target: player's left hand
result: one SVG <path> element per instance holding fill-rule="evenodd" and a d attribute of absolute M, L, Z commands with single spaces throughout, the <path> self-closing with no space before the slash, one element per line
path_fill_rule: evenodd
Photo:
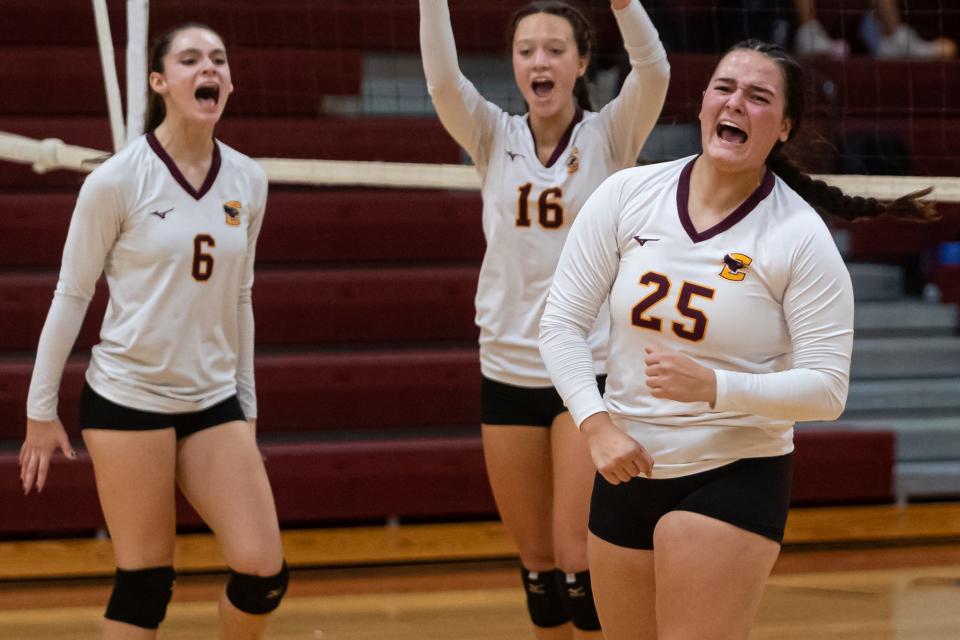
<path fill-rule="evenodd" d="M 713 405 L 716 399 L 716 376 L 713 370 L 699 364 L 689 357 L 677 352 L 665 350 L 657 350 L 646 348 L 644 361 L 646 366 L 646 383 L 654 397 L 684 402 L 707 402 Z"/>

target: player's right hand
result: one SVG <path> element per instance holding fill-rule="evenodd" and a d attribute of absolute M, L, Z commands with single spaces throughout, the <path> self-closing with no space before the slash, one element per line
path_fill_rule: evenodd
<path fill-rule="evenodd" d="M 588 417 L 581 425 L 581 430 L 587 437 L 592 459 L 602 477 L 613 485 L 629 481 L 638 476 L 652 477 L 654 462 L 651 456 L 638 442 L 614 425 L 607 412 L 601 412 Z"/>
<path fill-rule="evenodd" d="M 20 477 L 25 495 L 29 494 L 32 488 L 36 487 L 38 493 L 42 491 L 46 482 L 50 461 L 57 448 L 61 449 L 64 455 L 70 459 L 77 459 L 77 453 L 72 447 L 66 432 L 60 420 L 42 421 L 27 419 L 27 433 L 19 454 Z"/>

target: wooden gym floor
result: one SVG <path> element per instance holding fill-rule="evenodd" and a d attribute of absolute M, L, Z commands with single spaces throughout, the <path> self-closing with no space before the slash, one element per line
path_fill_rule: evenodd
<path fill-rule="evenodd" d="M 285 532 L 287 556 L 294 570 L 289 594 L 272 621 L 268 638 L 325 640 L 412 639 L 460 640 L 531 639 L 512 546 L 498 523 L 471 523 Z M 960 640 L 960 504 L 793 510 L 783 552 L 768 586 L 752 640 Z M 0 542 L 0 640 L 64 638 L 84 640 L 97 638 L 103 606 L 109 594 L 112 566 L 108 541 Z M 215 638 L 216 599 L 225 578 L 211 536 L 197 535 L 178 538 L 178 584 L 160 638 L 183 639 Z"/>

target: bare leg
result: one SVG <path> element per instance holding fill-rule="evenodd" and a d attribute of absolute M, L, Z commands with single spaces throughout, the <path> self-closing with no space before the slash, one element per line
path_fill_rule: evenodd
<path fill-rule="evenodd" d="M 596 602 L 605 640 L 657 640 L 657 625 L 655 604 L 657 595 L 654 573 L 654 551 L 640 550 L 618 546 L 596 537 L 591 532 L 588 539 L 589 559 Z"/>
<path fill-rule="evenodd" d="M 758 610 L 766 581 L 779 553 L 780 545 L 771 540 L 721 521 L 692 512 L 674 511 L 661 518 L 654 533 L 656 583 L 657 587 L 656 608 L 659 640 L 745 640 Z"/>
<path fill-rule="evenodd" d="M 117 568 L 133 570 L 173 565 L 175 531 L 175 504 L 174 500 L 176 451 L 175 432 L 171 429 L 144 431 L 125 431 L 101 429 L 86 429 L 82 432 L 84 441 L 93 461 L 99 498 L 111 537 Z M 112 620 L 104 620 L 102 638 L 112 640 L 151 640 L 157 636 L 157 631 Z"/>
<path fill-rule="evenodd" d="M 279 526 L 273 496 L 254 434 L 246 422 L 234 421 L 198 432 L 181 440 L 178 447 L 178 469 L 177 478 L 183 492 L 216 535 L 228 566 L 237 572 L 265 577 L 277 574 L 281 569 L 283 556 Z M 220 599 L 220 637 L 232 640 L 260 639 L 265 632 L 269 615 L 253 615 L 237 610 L 223 592 Z"/>
<path fill-rule="evenodd" d="M 547 571 L 557 568 L 553 543 L 553 498 L 550 429 L 528 426 L 482 425 L 482 436 L 487 471 L 498 510 L 505 527 L 516 543 L 523 566 L 530 571 Z M 538 640 L 569 640 L 572 636 L 570 623 L 551 628 L 534 627 Z"/>
<path fill-rule="evenodd" d="M 902 22 L 897 4 L 897 0 L 874 0 L 875 5 L 878 17 L 883 29 L 884 35 L 888 36 L 892 35 Z"/>
<path fill-rule="evenodd" d="M 798 24 L 803 24 L 816 18 L 815 0 L 794 0 L 795 9 L 797 13 Z"/>

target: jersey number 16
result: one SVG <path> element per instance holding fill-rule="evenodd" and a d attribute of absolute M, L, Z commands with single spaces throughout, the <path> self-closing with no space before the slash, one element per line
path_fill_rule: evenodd
<path fill-rule="evenodd" d="M 545 228 L 558 228 L 562 226 L 564 213 L 561 201 L 562 195 L 562 188 L 554 187 L 543 190 L 539 197 L 538 202 L 539 224 Z M 529 182 L 518 188 L 519 195 L 516 225 L 522 227 L 532 226 L 529 212 L 529 198 L 533 185 Z"/>

